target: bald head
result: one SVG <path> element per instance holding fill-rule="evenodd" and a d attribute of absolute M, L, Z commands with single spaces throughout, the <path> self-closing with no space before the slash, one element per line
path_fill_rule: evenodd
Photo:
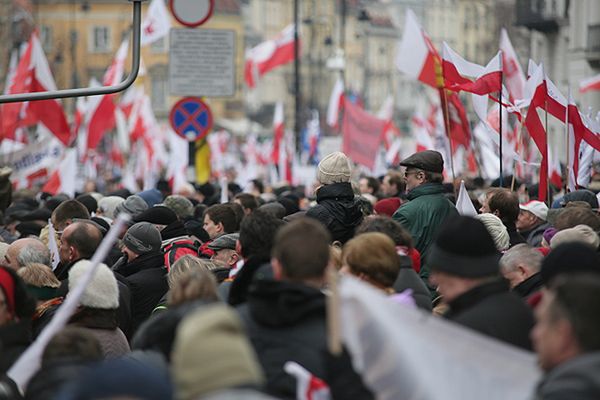
<path fill-rule="evenodd" d="M 51 257 L 50 252 L 47 246 L 37 238 L 25 238 L 14 241 L 8 248 L 5 257 L 5 264 L 11 268 L 16 270 L 30 263 L 39 263 L 49 266 Z"/>
<path fill-rule="evenodd" d="M 102 233 L 98 227 L 91 221 L 79 221 L 67 226 L 63 232 L 59 249 L 60 262 L 64 264 L 73 262 L 82 259 L 88 259 L 92 257 L 102 240 Z"/>

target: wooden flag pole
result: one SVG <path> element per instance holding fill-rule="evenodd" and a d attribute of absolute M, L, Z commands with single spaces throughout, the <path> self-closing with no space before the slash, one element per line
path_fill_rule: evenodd
<path fill-rule="evenodd" d="M 438 60 L 435 64 L 436 79 L 442 105 L 442 110 L 444 118 L 444 125 L 446 136 L 448 137 L 450 144 L 449 154 L 450 160 L 453 188 L 455 185 L 456 177 L 455 173 L 453 156 L 452 151 L 453 144 L 452 143 L 452 138 L 450 134 L 449 118 L 446 92 L 444 88 L 444 83 L 442 66 L 440 61 Z M 456 193 L 456 186 L 455 189 L 455 195 Z"/>

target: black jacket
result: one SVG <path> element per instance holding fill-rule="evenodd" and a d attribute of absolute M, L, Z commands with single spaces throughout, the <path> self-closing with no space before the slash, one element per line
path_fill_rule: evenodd
<path fill-rule="evenodd" d="M 31 343 L 31 323 L 27 319 L 16 323 L 10 323 L 7 325 L 0 327 L 0 373 L 6 373 L 12 365 L 21 355 Z"/>
<path fill-rule="evenodd" d="M 132 261 L 127 263 L 117 262 L 115 272 L 124 276 L 131 293 L 131 305 L 132 327 L 131 332 L 135 332 L 142 322 L 148 318 L 155 307 L 163 296 L 168 290 L 168 283 L 166 277 L 167 271 L 164 265 L 164 257 L 161 251 L 156 253 L 150 253 L 141 255 Z"/>
<path fill-rule="evenodd" d="M 239 271 L 230 285 L 223 285 L 224 290 L 219 292 L 227 297 L 225 297 L 230 305 L 236 306 L 245 302 L 247 298 L 248 289 L 255 280 L 262 279 L 272 279 L 273 277 L 271 266 L 267 257 L 256 256 L 248 258 L 244 263 L 243 267 Z"/>
<path fill-rule="evenodd" d="M 454 299 L 449 304 L 449 310 L 444 316 L 448 319 L 484 334 L 525 349 L 530 350 L 531 346 L 529 333 L 534 324 L 534 318 L 531 310 L 523 300 L 509 290 L 507 281 L 502 280 L 496 280 L 476 287 Z"/>
<path fill-rule="evenodd" d="M 296 380 L 282 369 L 286 361 L 295 361 L 316 376 L 322 379 L 325 377 L 325 368 L 324 353 L 327 348 L 325 297 L 320 290 L 300 284 L 282 281 L 260 280 L 254 283 L 249 291 L 247 303 L 237 308 L 240 316 L 246 327 L 247 333 L 265 373 L 267 382 L 266 387 L 268 393 L 277 397 L 292 399 L 296 399 Z"/>
<path fill-rule="evenodd" d="M 523 298 L 526 299 L 543 288 L 543 284 L 540 273 L 536 273 L 514 287 L 513 291 Z"/>
<path fill-rule="evenodd" d="M 422 309 L 432 311 L 431 293 L 424 282 L 412 267 L 411 258 L 403 256 L 401 259 L 400 270 L 397 278 L 393 286 L 393 288 L 398 294 L 408 289 L 412 289 L 412 296 L 414 299 L 417 306 Z"/>
<path fill-rule="evenodd" d="M 306 212 L 306 216 L 317 219 L 326 226 L 332 236 L 332 241 L 340 241 L 342 244 L 353 238 L 355 229 L 363 221 L 363 215 L 359 204 L 355 199 L 351 184 L 349 183 L 334 183 L 320 188 L 317 192 L 317 205 Z"/>
<path fill-rule="evenodd" d="M 522 243 L 526 243 L 526 241 L 524 237 L 518 232 L 516 226 L 514 222 L 510 223 L 503 221 L 502 221 L 506 228 L 509 235 L 509 247 L 513 247 L 514 246 Z"/>
<path fill-rule="evenodd" d="M 539 384 L 537 390 L 535 399 L 542 400 L 593 400 L 600 399 L 600 352 L 591 352 L 593 353 L 584 354 L 559 365 L 546 374 Z"/>

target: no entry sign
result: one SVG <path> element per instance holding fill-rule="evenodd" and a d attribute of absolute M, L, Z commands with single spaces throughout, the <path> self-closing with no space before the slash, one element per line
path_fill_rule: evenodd
<path fill-rule="evenodd" d="M 186 97 L 175 104 L 171 110 L 170 115 L 170 123 L 176 133 L 192 142 L 203 139 L 209 132 L 212 127 L 213 122 L 212 118 L 212 114 L 208 105 L 199 98 L 195 97 Z"/>
<path fill-rule="evenodd" d="M 214 0 L 169 0 L 169 7 L 176 20 L 180 23 L 188 27 L 194 28 L 199 26 L 206 22 L 212 15 L 214 7 Z"/>

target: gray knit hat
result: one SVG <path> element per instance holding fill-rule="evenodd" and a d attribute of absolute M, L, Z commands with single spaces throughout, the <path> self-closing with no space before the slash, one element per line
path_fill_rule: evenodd
<path fill-rule="evenodd" d="M 119 213 L 124 212 L 128 213 L 133 217 L 148 209 L 148 204 L 139 196 L 135 195 L 131 195 L 123 202 L 116 206 L 114 213 L 115 219 Z"/>
<path fill-rule="evenodd" d="M 324 157 L 318 165 L 317 176 L 318 182 L 324 185 L 343 182 L 349 182 L 351 177 L 351 166 L 348 158 L 343 152 L 334 152 Z"/>
<path fill-rule="evenodd" d="M 179 220 L 183 220 L 188 217 L 193 216 L 194 211 L 194 207 L 191 201 L 185 197 L 180 195 L 170 195 L 164 200 L 163 205 L 174 211 L 177 216 Z"/>
<path fill-rule="evenodd" d="M 125 234 L 123 238 L 123 244 L 129 249 L 137 254 L 143 254 L 156 252 L 160 251 L 162 243 L 160 233 L 156 227 L 152 224 L 147 222 L 139 222 L 130 227 Z"/>

